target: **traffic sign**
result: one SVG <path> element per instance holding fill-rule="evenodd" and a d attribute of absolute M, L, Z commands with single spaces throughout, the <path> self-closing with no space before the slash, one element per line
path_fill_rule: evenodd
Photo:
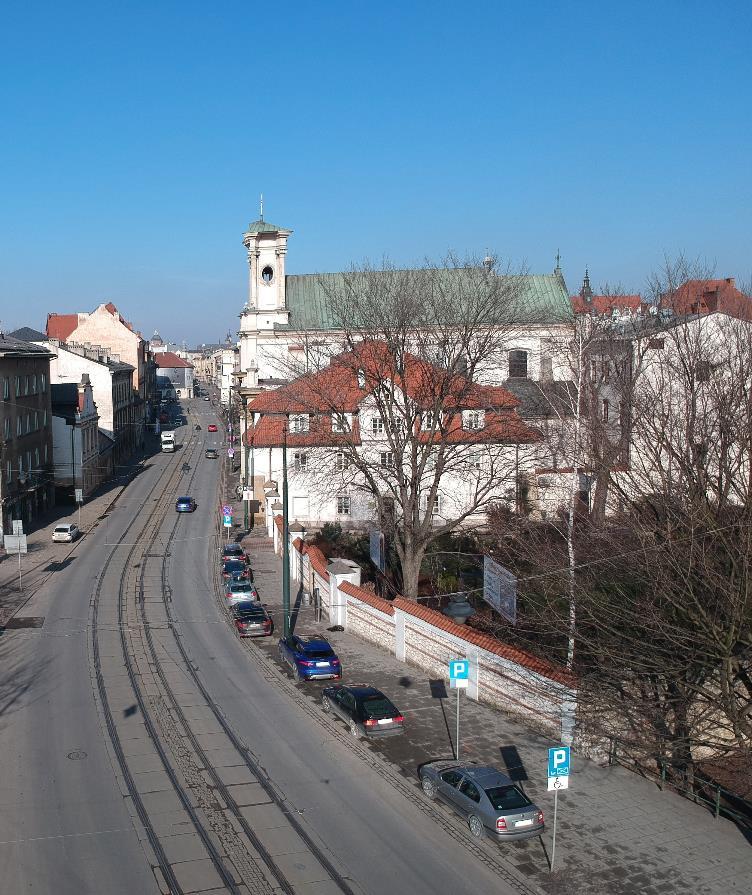
<path fill-rule="evenodd" d="M 228 447 L 227 453 L 229 458 L 233 458 L 235 453 L 234 449 L 231 446 L 229 449 Z"/>
<path fill-rule="evenodd" d="M 23 521 L 15 519 L 12 522 L 12 534 L 17 535 L 23 535 Z"/>
<path fill-rule="evenodd" d="M 550 872 L 553 872 L 555 862 L 558 802 L 558 791 L 568 789 L 570 770 L 570 746 L 559 746 L 548 749 L 548 791 L 554 791 L 554 811 L 551 858 L 550 863 Z"/>
<path fill-rule="evenodd" d="M 223 523 L 224 527 L 231 527 L 232 525 L 232 517 L 228 515 L 224 515 L 223 518 Z"/>
<path fill-rule="evenodd" d="M 548 749 L 548 776 L 553 777 L 564 776 L 568 777 L 570 772 L 570 747 L 566 746 L 561 746 Z"/>
<path fill-rule="evenodd" d="M 467 688 L 469 680 L 469 660 L 452 660 L 449 664 L 449 670 L 450 686 L 453 688 Z"/>
<path fill-rule="evenodd" d="M 222 511 L 223 515 L 228 516 L 232 516 L 233 514 L 233 510 L 231 506 L 229 505 L 223 505 L 222 507 Z"/>

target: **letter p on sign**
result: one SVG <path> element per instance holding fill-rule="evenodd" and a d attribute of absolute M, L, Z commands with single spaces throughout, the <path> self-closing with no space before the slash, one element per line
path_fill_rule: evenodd
<path fill-rule="evenodd" d="M 549 749 L 548 772 L 548 777 L 565 776 L 569 776 L 570 760 L 570 751 L 569 747 L 562 746 Z"/>

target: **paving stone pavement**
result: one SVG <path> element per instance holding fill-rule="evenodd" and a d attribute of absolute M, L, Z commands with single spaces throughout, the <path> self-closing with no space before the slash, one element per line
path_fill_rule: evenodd
<path fill-rule="evenodd" d="M 550 873 L 553 794 L 547 791 L 546 765 L 548 748 L 556 744 L 492 708 L 474 702 L 462 694 L 460 709 L 460 759 L 493 765 L 509 774 L 545 812 L 548 827 L 543 838 L 500 845 L 517 875 L 552 895 L 676 895 L 699 891 L 705 893 L 752 892 L 752 846 L 734 824 L 671 792 L 659 790 L 655 784 L 619 766 L 606 767 L 574 755 L 569 789 L 559 795 L 555 871 Z M 380 648 L 346 632 L 327 632 L 328 619 L 316 624 L 313 609 L 298 605 L 292 609 L 296 632 L 323 632 L 342 660 L 345 682 L 373 684 L 390 696 L 406 717 L 406 735 L 367 744 L 411 779 L 417 779 L 417 768 L 427 760 L 453 757 L 456 694 L 420 670 L 400 662 Z M 281 629 L 281 565 L 263 528 L 257 527 L 241 539 L 250 552 L 261 597 L 275 616 L 278 633 Z M 319 703 L 322 684 L 312 682 L 298 685 Z M 298 584 L 292 582 L 292 599 L 295 604 Z"/>

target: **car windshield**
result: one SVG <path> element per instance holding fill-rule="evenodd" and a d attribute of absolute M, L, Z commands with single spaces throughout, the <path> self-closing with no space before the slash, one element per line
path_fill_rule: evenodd
<path fill-rule="evenodd" d="M 66 526 L 59 526 L 55 528 L 56 533 L 57 532 L 64 533 L 68 533 L 70 527 Z"/>
<path fill-rule="evenodd" d="M 242 548 L 238 545 L 233 544 L 225 546 L 223 550 L 224 555 L 228 556 L 239 555 L 243 553 Z"/>
<path fill-rule="evenodd" d="M 245 582 L 239 582 L 235 583 L 231 583 L 230 588 L 231 592 L 236 593 L 249 593 L 253 592 L 253 588 L 249 583 Z"/>
<path fill-rule="evenodd" d="M 224 565 L 226 571 L 233 572 L 242 572 L 245 568 L 245 564 L 238 560 L 227 560 Z"/>
<path fill-rule="evenodd" d="M 368 698 L 362 702 L 362 709 L 365 717 L 375 719 L 391 718 L 397 716 L 399 713 L 393 704 L 389 700 L 382 696 Z"/>
<path fill-rule="evenodd" d="M 484 790 L 489 798 L 494 809 L 498 811 L 507 811 L 525 808 L 532 804 L 528 798 L 519 790 L 515 786 L 507 785 Z"/>
<path fill-rule="evenodd" d="M 178 503 L 185 504 L 187 504 L 191 502 L 191 498 L 189 497 L 182 497 L 178 498 Z"/>

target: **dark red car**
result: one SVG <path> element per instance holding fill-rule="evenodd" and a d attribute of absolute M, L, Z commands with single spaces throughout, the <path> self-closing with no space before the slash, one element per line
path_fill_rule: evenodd
<path fill-rule="evenodd" d="M 208 431 L 211 432 L 216 432 L 218 431 L 217 426 L 216 424 L 209 424 L 208 427 Z"/>

